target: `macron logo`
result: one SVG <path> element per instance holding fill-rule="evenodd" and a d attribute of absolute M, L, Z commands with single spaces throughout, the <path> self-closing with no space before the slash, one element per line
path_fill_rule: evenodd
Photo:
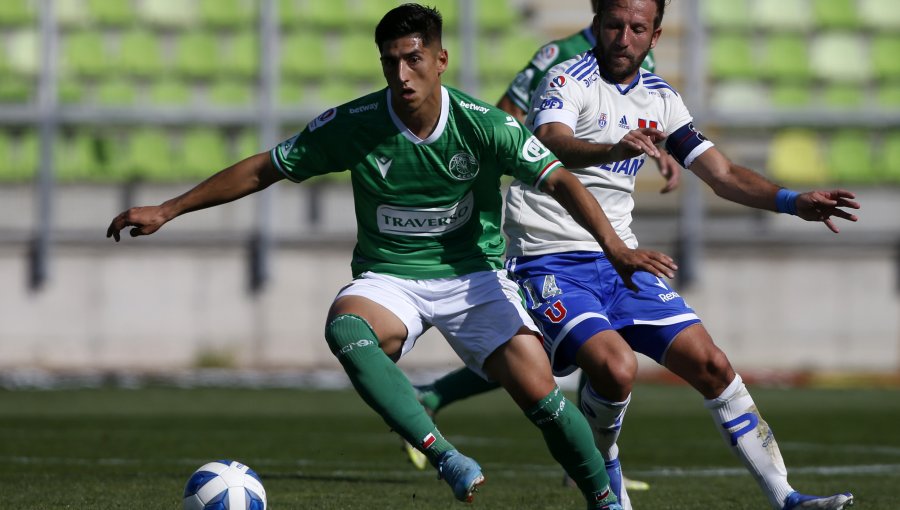
<path fill-rule="evenodd" d="M 386 175 L 393 161 L 389 158 L 384 156 L 376 156 L 375 159 L 379 170 L 383 178 L 386 178 Z"/>
<path fill-rule="evenodd" d="M 460 100 L 459 105 L 466 109 L 477 111 L 483 114 L 487 113 L 489 110 L 489 108 L 472 103 L 470 103 Z"/>

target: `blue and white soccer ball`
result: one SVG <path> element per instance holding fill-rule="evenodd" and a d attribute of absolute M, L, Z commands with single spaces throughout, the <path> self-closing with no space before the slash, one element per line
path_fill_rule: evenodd
<path fill-rule="evenodd" d="M 205 464 L 193 473 L 185 486 L 183 504 L 185 510 L 265 510 L 267 505 L 265 489 L 258 475 L 247 466 L 235 461 L 225 460 L 221 460 Z"/>

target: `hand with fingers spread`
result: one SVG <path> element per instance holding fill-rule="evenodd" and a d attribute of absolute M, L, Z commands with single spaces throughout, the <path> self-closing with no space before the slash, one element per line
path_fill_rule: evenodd
<path fill-rule="evenodd" d="M 634 291 L 638 290 L 631 277 L 636 271 L 645 271 L 661 278 L 674 278 L 674 273 L 677 269 L 677 266 L 672 258 L 663 253 L 650 250 L 632 249 L 623 245 L 619 248 L 605 251 L 607 257 L 622 279 L 626 287 Z"/>
<path fill-rule="evenodd" d="M 163 206 L 147 206 L 143 207 L 133 207 L 121 213 L 114 218 L 108 228 L 106 238 L 112 237 L 116 242 L 120 241 L 120 231 L 127 227 L 132 227 L 129 233 L 133 237 L 152 234 L 170 219 L 164 213 Z"/>
<path fill-rule="evenodd" d="M 846 208 L 853 209 L 860 209 L 860 204 L 852 199 L 856 198 L 854 193 L 839 189 L 830 191 L 812 191 L 800 194 L 797 198 L 796 205 L 796 215 L 808 221 L 821 221 L 834 233 L 838 234 L 839 230 L 832 220 L 832 216 L 854 222 L 858 220 L 857 216 L 845 210 Z"/>
<path fill-rule="evenodd" d="M 628 132 L 620 141 L 613 145 L 610 151 L 610 160 L 614 161 L 618 161 L 638 156 L 644 153 L 652 157 L 657 158 L 661 157 L 661 152 L 656 144 L 664 140 L 666 136 L 664 132 L 651 128 L 640 128 Z"/>

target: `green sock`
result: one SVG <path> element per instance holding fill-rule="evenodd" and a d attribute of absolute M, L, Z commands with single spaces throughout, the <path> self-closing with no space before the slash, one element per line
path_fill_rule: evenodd
<path fill-rule="evenodd" d="M 588 501 L 590 509 L 594 505 L 616 502 L 615 496 L 609 489 L 609 480 L 602 455 L 597 451 L 589 425 L 579 410 L 563 394 L 558 387 L 547 396 L 526 412 L 526 416 L 541 430 L 552 456 L 576 483 Z"/>
<path fill-rule="evenodd" d="M 500 387 L 499 383 L 488 381 L 467 368 L 463 367 L 444 376 L 422 389 L 421 398 L 423 405 L 435 413 L 442 408 L 456 401 L 460 400 L 496 389 Z"/>
<path fill-rule="evenodd" d="M 374 332 L 365 320 L 355 315 L 345 314 L 337 317 L 326 326 L 325 335 L 329 346 L 342 365 L 357 392 L 369 406 L 379 414 L 392 429 L 423 452 L 435 466 L 441 454 L 454 448 L 440 433 L 417 399 L 412 386 L 404 374 L 382 350 Z"/>

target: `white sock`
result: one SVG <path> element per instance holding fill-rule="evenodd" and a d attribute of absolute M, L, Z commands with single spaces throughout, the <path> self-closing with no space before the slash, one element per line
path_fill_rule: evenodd
<path fill-rule="evenodd" d="M 619 435 L 623 418 L 630 400 L 631 394 L 623 402 L 612 402 L 604 399 L 595 393 L 589 383 L 584 385 L 581 392 L 581 403 L 582 411 L 588 420 L 594 435 L 596 445 L 606 461 L 618 458 L 618 450 L 616 442 Z"/>
<path fill-rule="evenodd" d="M 787 496 L 793 491 L 787 480 L 787 472 L 782 456 L 769 426 L 762 418 L 740 376 L 736 374 L 735 378 L 717 398 L 704 401 L 704 405 L 710 412 L 717 427 L 728 445 L 744 464 L 764 491 L 774 509 L 781 509 Z"/>

